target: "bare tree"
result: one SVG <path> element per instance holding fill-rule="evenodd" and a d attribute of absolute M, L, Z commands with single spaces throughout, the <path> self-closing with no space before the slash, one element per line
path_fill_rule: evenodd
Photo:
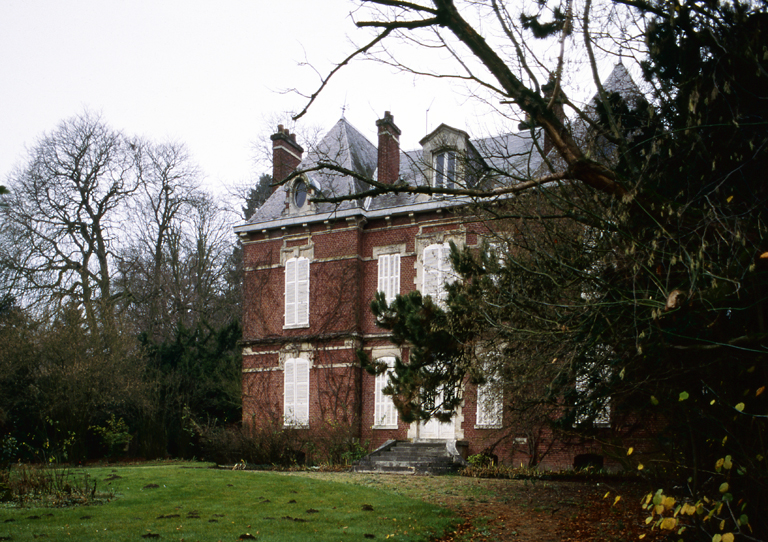
<path fill-rule="evenodd" d="M 128 216 L 133 227 L 126 231 L 126 246 L 121 266 L 124 287 L 134 311 L 142 313 L 139 327 L 153 338 L 155 328 L 166 313 L 162 302 L 168 297 L 163 289 L 170 243 L 176 232 L 195 210 L 203 195 L 199 187 L 200 174 L 183 145 L 174 143 L 156 144 L 149 142 L 139 142 L 134 146 L 136 163 L 141 182 L 138 190 L 128 203 Z M 131 277 L 129 282 L 124 281 L 126 277 Z"/>
<path fill-rule="evenodd" d="M 61 123 L 55 131 L 42 137 L 30 151 L 27 165 L 13 172 L 9 179 L 10 194 L 1 210 L 6 239 L 3 248 L 3 266 L 14 271 L 18 280 L 13 284 L 26 300 L 52 303 L 59 306 L 73 301 L 82 304 L 88 324 L 93 330 L 110 323 L 114 317 L 113 308 L 117 294 L 112 290 L 116 255 L 115 248 L 120 242 L 122 225 L 125 217 L 124 201 L 138 189 L 139 181 L 132 155 L 132 144 L 121 134 L 111 129 L 96 115 L 87 112 Z"/>

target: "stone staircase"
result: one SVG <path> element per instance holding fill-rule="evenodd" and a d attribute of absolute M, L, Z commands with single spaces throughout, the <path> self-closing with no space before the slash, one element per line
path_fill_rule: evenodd
<path fill-rule="evenodd" d="M 413 442 L 392 440 L 387 442 L 379 448 L 353 465 L 353 471 L 360 472 L 394 473 L 403 474 L 443 474 L 456 471 L 467 464 L 458 452 L 454 441 Z"/>

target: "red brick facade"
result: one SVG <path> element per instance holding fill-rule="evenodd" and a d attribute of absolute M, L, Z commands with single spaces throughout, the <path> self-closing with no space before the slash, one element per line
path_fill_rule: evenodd
<path fill-rule="evenodd" d="M 285 411 L 283 367 L 287 359 L 309 359 L 308 419 L 295 426 L 308 432 L 338 430 L 375 448 L 392 439 L 402 440 L 423 438 L 421 427 L 398 421 L 397 428 L 377 428 L 375 420 L 375 378 L 361 369 L 355 351 L 362 348 L 374 359 L 397 355 L 407 360 L 408 353 L 393 346 L 382 329 L 376 327 L 369 305 L 378 289 L 378 257 L 383 254 L 399 254 L 399 294 L 421 288 L 423 251 L 426 246 L 451 241 L 461 246 L 478 246 L 486 232 L 482 223 L 468 221 L 456 212 L 460 206 L 438 203 L 428 197 L 394 205 L 366 209 L 363 204 L 321 212 L 320 207 L 298 207 L 292 200 L 291 187 L 277 190 L 252 221 L 236 228 L 244 249 L 243 419 L 245 423 L 283 425 Z M 463 401 L 450 430 L 459 450 L 468 455 L 490 450 L 505 464 L 526 465 L 534 458 L 549 467 L 571 467 L 578 454 L 604 454 L 604 448 L 595 441 L 557 439 L 545 426 L 525 430 L 514 423 L 511 412 L 504 408 L 501 428 L 477 427 L 477 388 L 467 382 L 463 391 Z M 285 326 L 286 262 L 293 257 L 309 259 L 308 296 L 309 324 Z M 390 147 L 383 153 L 371 154 L 387 163 L 379 165 L 379 179 L 394 180 L 392 154 L 400 149 Z M 387 139 L 399 133 L 390 114 L 376 124 Z M 327 190 L 318 178 L 306 177 L 304 181 L 314 189 Z M 286 162 L 276 156 L 275 176 L 285 175 Z M 282 132 L 273 137 L 275 143 L 292 140 Z M 365 143 L 375 150 L 371 144 L 364 141 L 356 152 L 365 155 Z M 612 439 L 608 428 L 602 442 Z M 354 141 L 348 145 L 355 152 Z"/>

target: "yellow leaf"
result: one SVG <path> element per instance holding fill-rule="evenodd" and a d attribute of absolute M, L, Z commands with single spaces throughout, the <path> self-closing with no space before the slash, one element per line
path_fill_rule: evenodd
<path fill-rule="evenodd" d="M 652 520 L 653 522 L 653 516 L 650 516 L 646 518 L 645 523 L 647 524 L 651 523 Z"/>
<path fill-rule="evenodd" d="M 734 542 L 734 535 L 731 533 L 724 533 L 722 536 L 721 542 Z"/>
<path fill-rule="evenodd" d="M 718 471 L 722 468 L 725 460 L 723 459 L 725 458 L 721 458 L 717 460 L 715 467 Z"/>
<path fill-rule="evenodd" d="M 675 503 L 675 499 L 672 497 L 666 497 L 663 503 L 663 504 L 666 509 L 671 509 L 674 507 Z"/>
<path fill-rule="evenodd" d="M 627 452 L 627 456 L 631 455 L 633 452 L 633 447 L 630 447 Z"/>
<path fill-rule="evenodd" d="M 644 539 L 646 535 L 644 534 L 640 534 L 638 538 L 642 540 L 643 539 Z"/>
<path fill-rule="evenodd" d="M 715 534 L 712 539 L 712 542 L 721 542 L 722 538 L 723 537 L 719 534 Z"/>
<path fill-rule="evenodd" d="M 732 201 L 733 197 L 733 195 L 729 196 L 726 200 L 728 204 L 729 203 Z"/>
<path fill-rule="evenodd" d="M 664 510 L 664 506 L 661 504 L 654 506 L 654 511 L 655 513 L 660 515 L 663 514 Z"/>
<path fill-rule="evenodd" d="M 610 491 L 608 492 L 604 495 L 603 499 L 607 498 L 610 494 Z"/>
<path fill-rule="evenodd" d="M 756 396 L 758 396 L 762 394 L 765 389 L 765 386 L 762 386 L 756 390 Z"/>
<path fill-rule="evenodd" d="M 723 465 L 725 469 L 729 470 L 733 467 L 732 459 L 730 455 L 727 455 L 724 460 L 724 464 Z"/>
<path fill-rule="evenodd" d="M 665 518 L 662 522 L 660 526 L 660 529 L 667 530 L 673 530 L 677 524 L 676 519 L 674 518 Z"/>
<path fill-rule="evenodd" d="M 621 496 L 617 495 L 615 498 L 613 505 L 615 506 L 621 499 Z"/>
<path fill-rule="evenodd" d="M 638 470 L 643 470 L 644 467 L 642 463 L 639 463 L 637 467 Z"/>
<path fill-rule="evenodd" d="M 697 508 L 689 503 L 685 503 L 682 509 L 682 513 L 685 515 L 692 515 L 697 512 Z"/>
<path fill-rule="evenodd" d="M 738 411 L 740 412 L 744 410 L 745 406 L 746 405 L 742 402 L 743 403 L 738 403 L 734 408 Z"/>
<path fill-rule="evenodd" d="M 720 493 L 725 493 L 727 492 L 729 488 L 729 484 L 726 482 L 725 482 L 721 484 L 719 488 Z"/>

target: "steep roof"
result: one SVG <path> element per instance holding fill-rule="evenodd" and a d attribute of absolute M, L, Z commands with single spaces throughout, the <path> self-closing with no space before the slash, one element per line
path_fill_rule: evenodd
<path fill-rule="evenodd" d="M 306 156 L 298 166 L 298 170 L 306 170 L 317 166 L 321 162 L 329 162 L 367 177 L 372 177 L 377 165 L 377 148 L 342 117 L 320 141 L 317 145 L 309 149 Z M 308 172 L 306 176 L 313 187 L 327 197 L 361 193 L 363 188 L 358 181 L 351 176 L 333 172 L 320 170 Z M 279 219 L 286 215 L 286 198 L 290 188 L 289 183 L 277 188 L 247 223 L 256 224 Z M 351 208 L 361 207 L 362 203 L 355 199 L 338 204 L 318 203 L 312 214 L 326 213 Z"/>
<path fill-rule="evenodd" d="M 399 210 L 427 210 L 433 208 L 454 206 L 466 200 L 459 198 L 433 198 L 420 194 L 390 193 L 363 200 L 354 199 L 337 204 L 319 202 L 301 212 L 289 212 L 288 198 L 292 187 L 287 184 L 276 189 L 245 225 L 236 227 L 236 232 L 251 229 L 247 225 L 264 224 L 271 227 L 297 221 L 318 220 L 334 216 L 364 213 L 395 213 Z M 487 167 L 486 176 L 478 181 L 486 186 L 516 180 L 526 180 L 540 172 L 544 160 L 534 147 L 534 138 L 543 138 L 540 133 L 525 131 L 472 140 L 470 144 Z M 378 149 L 343 117 L 332 128 L 308 153 L 298 166 L 298 170 L 309 170 L 323 162 L 332 163 L 354 172 L 363 177 L 376 178 Z M 324 170 L 306 172 L 306 177 L 313 188 L 325 197 L 356 195 L 368 190 L 368 186 L 351 176 Z M 400 177 L 412 186 L 422 186 L 428 183 L 431 164 L 425 164 L 420 150 L 400 152 Z M 617 92 L 632 106 L 641 94 L 624 65 L 618 62 L 603 85 L 607 93 Z M 589 137 L 589 128 L 583 120 L 577 119 L 572 127 L 577 137 Z M 442 128 L 468 137 L 466 132 L 442 125 L 421 141 L 427 140 Z M 598 138 L 597 147 L 608 156 L 614 148 Z M 596 95 L 587 108 L 587 114 L 593 117 Z M 550 156 L 556 163 L 560 157 Z"/>

